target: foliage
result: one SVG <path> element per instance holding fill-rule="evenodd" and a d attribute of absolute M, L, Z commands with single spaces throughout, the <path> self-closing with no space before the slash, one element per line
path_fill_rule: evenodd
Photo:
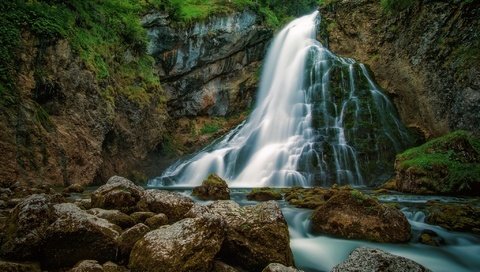
<path fill-rule="evenodd" d="M 0 6 L 0 57 L 3 61 L 0 65 L 0 82 L 2 86 L 2 101 L 4 97 L 3 89 L 14 90 L 15 75 L 17 71 L 16 58 L 21 42 L 22 32 L 26 30 L 32 33 L 42 42 L 47 43 L 60 39 L 68 40 L 74 51 L 81 57 L 87 68 L 93 72 L 99 80 L 106 80 L 110 84 L 116 84 L 117 91 L 126 93 L 128 97 L 139 98 L 137 102 L 145 102 L 147 95 L 140 94 L 160 87 L 158 79 L 154 74 L 153 68 L 153 59 L 145 53 L 147 41 L 146 32 L 140 24 L 139 15 L 149 8 L 157 5 L 145 1 L 129 0 L 107 0 L 101 1 L 67 0 L 12 0 L 10 1 L 1 1 Z M 128 58 L 124 56 L 125 52 L 131 54 Z"/>
<path fill-rule="evenodd" d="M 201 128 L 200 132 L 202 135 L 205 134 L 212 134 L 218 132 L 220 130 L 220 126 L 217 122 L 213 122 L 211 123 L 207 123 Z"/>
<path fill-rule="evenodd" d="M 412 169 L 417 173 L 421 173 L 425 180 L 430 180 L 437 191 L 443 192 L 458 191 L 467 191 L 471 188 L 477 186 L 480 182 L 480 140 L 469 133 L 464 131 L 456 131 L 428 142 L 421 146 L 409 149 L 397 156 L 397 169 Z"/>

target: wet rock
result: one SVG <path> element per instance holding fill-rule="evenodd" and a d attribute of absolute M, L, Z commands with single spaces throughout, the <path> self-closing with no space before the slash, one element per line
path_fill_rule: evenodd
<path fill-rule="evenodd" d="M 130 213 L 130 217 L 132 217 L 136 223 L 144 223 L 146 219 L 147 219 L 155 215 L 155 213 L 151 212 L 135 212 L 131 214 Z"/>
<path fill-rule="evenodd" d="M 102 265 L 103 269 L 104 272 L 128 272 L 131 270 L 129 270 L 125 267 L 124 266 L 120 266 L 112 262 L 108 261 Z"/>
<path fill-rule="evenodd" d="M 282 199 L 282 195 L 278 190 L 271 188 L 265 187 L 267 188 L 255 188 L 246 196 L 248 200 L 263 201 L 276 200 L 280 200 Z"/>
<path fill-rule="evenodd" d="M 40 272 L 42 271 L 39 264 L 37 263 L 22 263 L 12 262 L 0 260 L 0 271 L 7 272 Z"/>
<path fill-rule="evenodd" d="M 91 194 L 92 207 L 107 209 L 117 209 L 127 214 L 132 212 L 136 210 L 136 203 L 140 200 L 144 193 L 144 189 L 136 185 L 131 181 L 125 178 L 117 176 L 113 176 L 108 180 L 107 184 L 100 187 Z"/>
<path fill-rule="evenodd" d="M 117 251 L 117 240 L 120 231 L 119 227 L 110 223 L 106 220 L 97 217 L 87 213 L 71 203 L 54 204 L 54 213 L 55 221 L 49 225 L 45 232 L 42 245 L 42 265 L 53 268 L 58 267 L 66 267 L 71 266 L 81 260 L 95 260 L 102 262 L 115 259 Z"/>
<path fill-rule="evenodd" d="M 289 202 L 289 204 L 293 205 L 297 207 L 302 208 L 314 209 L 323 204 L 324 204 L 327 199 L 333 194 L 331 189 L 327 189 L 318 187 L 310 188 L 305 188 L 293 187 L 285 190 L 285 200 Z"/>
<path fill-rule="evenodd" d="M 411 237 L 409 224 L 403 213 L 391 206 L 379 203 L 376 199 L 370 197 L 356 190 L 339 190 L 322 205 L 317 208 L 312 215 L 311 224 L 313 231 L 323 233 L 339 236 L 343 238 L 354 239 L 361 239 L 379 242 L 388 242 L 392 243 L 407 242 Z"/>
<path fill-rule="evenodd" d="M 83 185 L 79 184 L 73 184 L 67 187 L 62 191 L 65 193 L 83 193 L 85 189 Z"/>
<path fill-rule="evenodd" d="M 192 195 L 197 197 L 202 200 L 226 200 L 230 199 L 230 191 L 226 182 L 221 178 L 215 174 L 210 174 L 208 178 L 203 181 L 201 186 L 195 187 L 192 192 Z"/>
<path fill-rule="evenodd" d="M 271 263 L 273 264 L 269 264 L 266 268 L 261 271 L 264 272 L 303 272 L 293 267 L 287 267 L 281 264 L 275 263 Z"/>
<path fill-rule="evenodd" d="M 143 211 L 150 211 L 156 213 L 164 213 L 168 218 L 170 223 L 172 223 L 185 218 L 185 214 L 191 209 L 194 204 L 193 200 L 187 197 L 175 192 L 164 191 L 160 190 L 153 189 L 151 190 L 146 190 L 144 194 L 138 204 L 138 208 Z"/>
<path fill-rule="evenodd" d="M 431 202 L 429 201 L 427 204 L 427 213 L 426 222 L 434 225 L 438 225 L 447 229 L 457 231 L 466 231 L 475 233 L 480 235 L 480 208 L 470 205 L 466 204 L 462 204 Z"/>
<path fill-rule="evenodd" d="M 105 219 L 111 223 L 121 227 L 123 229 L 131 227 L 135 225 L 135 221 L 129 216 L 128 215 L 117 210 L 106 210 L 98 208 L 94 208 L 87 211 L 90 214 L 97 216 L 97 217 Z"/>
<path fill-rule="evenodd" d="M 427 230 L 423 230 L 418 240 L 420 243 L 425 244 L 432 246 L 439 246 L 446 243 L 445 242 L 444 239 L 441 237 L 435 232 L 431 230 L 425 229 Z"/>
<path fill-rule="evenodd" d="M 35 194 L 20 201 L 17 206 L 13 209 L 10 217 L 7 222 L 8 227 L 4 234 L 6 238 L 1 248 L 2 255 L 15 260 L 26 260 L 38 258 L 47 228 L 55 220 L 54 205 L 64 199 L 58 195 Z"/>
<path fill-rule="evenodd" d="M 83 260 L 76 264 L 69 272 L 104 272 L 104 270 L 102 266 L 95 260 Z"/>
<path fill-rule="evenodd" d="M 164 225 L 168 224 L 168 217 L 164 214 L 160 213 L 160 214 L 155 215 L 145 220 L 145 224 L 149 226 L 152 229 L 156 229 Z"/>
<path fill-rule="evenodd" d="M 220 261 L 216 260 L 214 263 L 212 270 L 212 272 L 240 272 L 240 271 L 233 267 Z"/>
<path fill-rule="evenodd" d="M 390 272 L 428 272 L 430 270 L 415 262 L 409 259 L 391 254 L 377 249 L 363 248 L 356 248 L 350 255 L 346 261 L 335 266 L 330 272 L 344 272 L 348 271 L 365 272 L 377 271 Z"/>
<path fill-rule="evenodd" d="M 75 200 L 74 204 L 80 208 L 84 210 L 88 210 L 91 209 L 91 199 L 79 199 Z"/>
<path fill-rule="evenodd" d="M 129 266 L 132 271 L 159 271 L 159 267 L 163 271 L 167 272 L 172 271 L 178 272 L 183 271 L 209 271 L 212 267 L 215 256 L 220 249 L 224 238 L 224 229 L 223 220 L 217 216 L 205 215 L 207 216 L 196 218 L 188 218 L 171 225 L 161 227 L 158 229 L 150 232 L 137 242 L 131 252 Z"/>
<path fill-rule="evenodd" d="M 140 223 L 124 231 L 119 237 L 117 241 L 119 246 L 120 253 L 122 258 L 128 260 L 128 258 L 132 249 L 136 242 L 140 239 L 147 233 L 151 230 L 150 228 L 142 223 Z"/>
<path fill-rule="evenodd" d="M 277 203 L 273 201 L 264 202 L 254 206 L 241 207 L 233 201 L 217 201 L 206 207 L 197 207 L 197 211 L 207 209 L 208 213 L 196 213 L 201 215 L 212 213 L 219 215 L 226 221 L 226 237 L 220 253 L 221 258 L 231 264 L 250 270 L 260 271 L 271 263 L 280 263 L 289 266 L 293 265 L 293 258 L 289 243 L 289 234 L 287 224 Z"/>

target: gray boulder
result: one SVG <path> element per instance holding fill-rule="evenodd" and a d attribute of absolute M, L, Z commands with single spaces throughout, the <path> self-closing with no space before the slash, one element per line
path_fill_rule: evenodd
<path fill-rule="evenodd" d="M 144 189 L 141 187 L 136 185 L 131 181 L 125 178 L 117 176 L 112 176 L 106 184 L 101 186 L 91 194 L 91 206 L 93 207 L 107 209 L 117 209 L 123 212 L 128 214 L 136 210 L 136 205 L 144 193 Z"/>
<path fill-rule="evenodd" d="M 146 190 L 144 194 L 138 204 L 138 208 L 143 211 L 150 211 L 156 213 L 161 213 L 165 214 L 168 218 L 170 223 L 172 223 L 185 218 L 185 214 L 191 209 L 194 204 L 193 200 L 187 197 L 175 192 L 164 191 L 162 190 L 150 189 L 152 190 Z"/>

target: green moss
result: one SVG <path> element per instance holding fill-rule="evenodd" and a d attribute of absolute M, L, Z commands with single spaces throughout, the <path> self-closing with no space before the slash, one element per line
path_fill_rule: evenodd
<path fill-rule="evenodd" d="M 222 178 L 215 174 L 210 174 L 202 183 L 202 185 L 207 186 L 214 186 L 223 187 L 227 186 L 227 183 Z"/>
<path fill-rule="evenodd" d="M 416 1 L 414 0 L 380 0 L 380 3 L 383 9 L 388 12 L 399 12 L 408 8 L 412 6 Z"/>
<path fill-rule="evenodd" d="M 452 192 L 465 192 L 480 185 L 480 139 L 465 131 L 456 131 L 439 138 L 430 141 L 421 146 L 409 149 L 397 156 L 397 171 L 409 171 L 423 178 L 423 183 L 431 183 L 432 190 L 443 193 Z"/>
<path fill-rule="evenodd" d="M 247 199 L 252 200 L 261 201 L 276 200 L 280 200 L 282 199 L 282 195 L 279 189 L 269 188 L 270 187 L 266 187 L 262 188 L 255 188 L 248 194 L 247 195 Z"/>
<path fill-rule="evenodd" d="M 215 122 L 207 123 L 201 128 L 200 132 L 202 135 L 207 134 L 213 134 L 219 131 L 220 130 L 220 126 L 217 122 L 213 121 Z"/>

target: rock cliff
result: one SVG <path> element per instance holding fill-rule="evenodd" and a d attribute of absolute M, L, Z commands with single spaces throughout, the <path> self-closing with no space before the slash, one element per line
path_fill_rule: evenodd
<path fill-rule="evenodd" d="M 321 8 L 324 29 L 329 32 L 323 39 L 335 53 L 355 58 L 369 65 L 376 77 L 377 82 L 390 93 L 402 119 L 407 125 L 418 128 L 428 137 L 437 136 L 456 129 L 464 129 L 479 134 L 480 122 L 480 40 L 478 33 L 480 26 L 480 1 L 413 1 L 402 10 L 390 10 L 383 8 L 379 0 L 342 0 L 332 1 Z"/>

